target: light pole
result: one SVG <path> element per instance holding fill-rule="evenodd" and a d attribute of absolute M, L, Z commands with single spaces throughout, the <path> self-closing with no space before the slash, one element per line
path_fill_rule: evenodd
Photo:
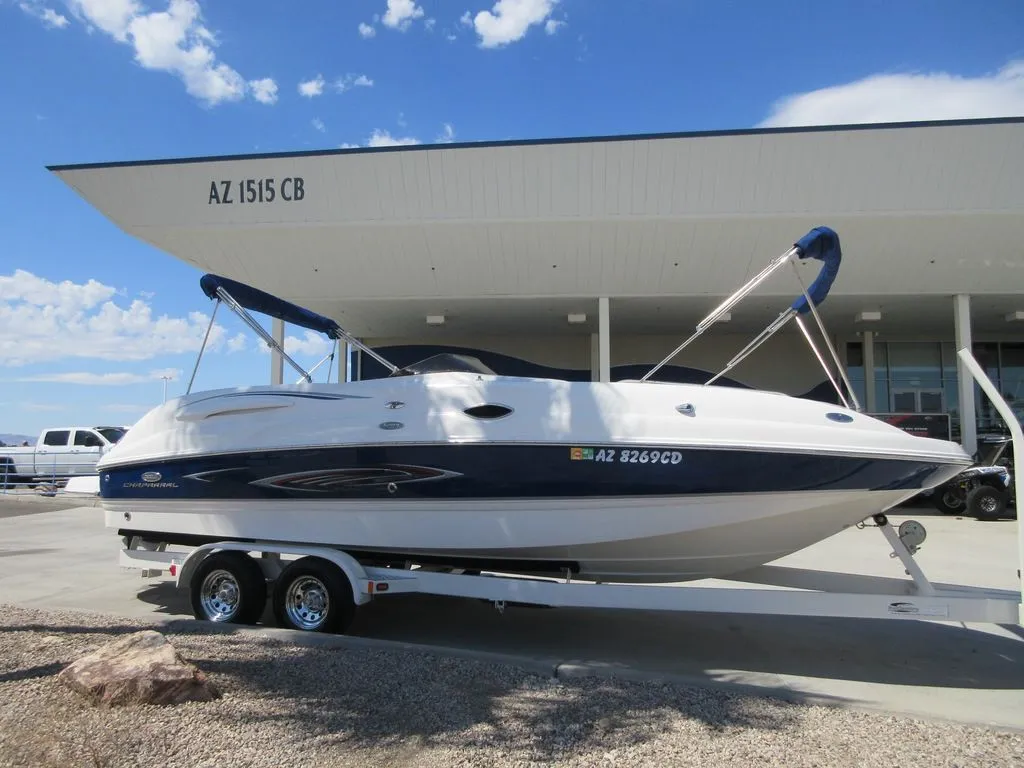
<path fill-rule="evenodd" d="M 167 385 L 168 381 L 173 377 L 165 374 L 160 377 L 163 381 L 163 402 L 166 403 L 167 395 Z"/>

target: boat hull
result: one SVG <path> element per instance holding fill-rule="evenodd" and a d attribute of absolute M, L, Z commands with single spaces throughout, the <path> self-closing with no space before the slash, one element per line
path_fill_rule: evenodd
<path fill-rule="evenodd" d="M 531 573 L 571 568 L 582 577 L 614 581 L 676 581 L 726 575 L 771 561 L 814 543 L 944 481 L 971 462 L 969 457 L 951 443 L 910 436 L 876 419 L 829 404 L 728 387 L 538 380 L 459 373 L 441 373 L 330 385 L 263 387 L 198 393 L 158 407 L 141 419 L 100 463 L 100 493 L 110 527 L 151 540 L 186 544 L 238 539 L 325 545 L 360 553 L 369 561 L 402 563 L 403 559 Z"/>
<path fill-rule="evenodd" d="M 335 546 L 368 559 L 400 562 L 405 559 L 465 566 L 486 565 L 494 569 L 536 574 L 555 573 L 570 567 L 580 578 L 616 582 L 672 582 L 726 576 L 772 561 L 824 539 L 902 501 L 913 493 L 905 490 L 870 491 L 838 490 L 678 497 L 657 496 L 577 499 L 477 499 L 349 501 L 337 500 L 212 499 L 180 501 L 104 500 L 107 526 L 147 538 L 182 543 L 238 539 Z"/>

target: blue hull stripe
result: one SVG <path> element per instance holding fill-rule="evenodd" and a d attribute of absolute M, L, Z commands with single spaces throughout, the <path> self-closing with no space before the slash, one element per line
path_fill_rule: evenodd
<path fill-rule="evenodd" d="M 606 449 L 582 446 L 456 445 L 413 446 L 407 445 L 288 450 L 189 458 L 104 470 L 100 475 L 100 496 L 112 499 L 216 499 L 537 498 L 691 495 L 851 490 L 912 490 L 927 487 L 957 470 L 929 461 L 701 449 Z"/>

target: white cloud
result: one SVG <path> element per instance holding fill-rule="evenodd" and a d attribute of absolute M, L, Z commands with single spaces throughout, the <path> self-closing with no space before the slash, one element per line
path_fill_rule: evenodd
<path fill-rule="evenodd" d="M 444 122 L 441 133 L 437 136 L 436 141 L 438 143 L 450 143 L 454 140 L 455 134 L 452 124 Z"/>
<path fill-rule="evenodd" d="M 177 381 L 181 379 L 183 373 L 182 369 L 166 368 L 157 370 L 151 371 L 148 377 L 149 380 L 157 380 L 166 378 L 170 381 Z"/>
<path fill-rule="evenodd" d="M 53 282 L 23 270 L 16 270 L 12 275 L 0 275 L 0 366 L 14 367 L 34 363 L 75 358 L 89 358 L 113 361 L 142 361 L 166 354 L 194 353 L 199 350 L 210 316 L 198 311 L 183 317 L 155 316 L 152 307 L 142 299 L 134 299 L 126 307 L 114 303 L 116 289 L 91 279 L 85 283 Z M 224 347 L 226 333 L 223 326 L 215 324 L 210 333 L 208 349 L 215 351 Z"/>
<path fill-rule="evenodd" d="M 374 37 L 376 34 L 375 28 L 365 23 L 361 22 L 358 26 L 359 33 L 362 38 L 367 39 Z"/>
<path fill-rule="evenodd" d="M 552 19 L 548 19 L 546 22 L 544 28 L 547 35 L 554 35 L 560 27 L 565 26 L 566 22 L 564 21 Z"/>
<path fill-rule="evenodd" d="M 334 86 L 339 93 L 343 93 L 354 87 L 373 87 L 374 81 L 363 73 L 358 75 L 350 73 L 336 79 Z"/>
<path fill-rule="evenodd" d="M 484 48 L 495 48 L 521 40 L 531 26 L 545 22 L 552 12 L 558 0 L 498 0 L 490 11 L 481 11 L 472 18 L 472 24 L 480 39 L 479 45 Z M 462 18 L 463 23 L 468 23 L 468 12 Z"/>
<path fill-rule="evenodd" d="M 249 81 L 249 87 L 255 99 L 260 103 L 270 105 L 276 103 L 278 99 L 278 87 L 275 81 L 270 78 L 264 78 L 262 79 Z"/>
<path fill-rule="evenodd" d="M 311 122 L 312 125 L 317 131 L 324 132 L 326 131 L 326 127 L 322 120 L 318 118 L 314 118 Z"/>
<path fill-rule="evenodd" d="M 382 23 L 390 28 L 405 31 L 414 19 L 424 17 L 424 11 L 422 7 L 415 4 L 414 0 L 387 0 L 387 9 L 382 18 Z"/>
<path fill-rule="evenodd" d="M 55 28 L 64 28 L 69 24 L 69 20 L 64 16 L 47 7 L 43 12 L 42 19 L 45 25 Z"/>
<path fill-rule="evenodd" d="M 308 329 L 304 329 L 302 337 L 288 335 L 285 339 L 284 346 L 285 352 L 291 357 L 308 356 L 313 357 L 318 360 L 330 353 L 334 342 L 323 335 Z M 269 355 L 271 350 L 267 344 L 260 342 L 257 345 L 261 353 Z"/>
<path fill-rule="evenodd" d="M 244 333 L 239 333 L 227 341 L 226 348 L 229 353 L 236 353 L 247 350 L 248 340 Z"/>
<path fill-rule="evenodd" d="M 143 9 L 142 5 L 134 0 L 69 0 L 69 7 L 74 15 L 88 24 L 93 25 L 121 42 L 128 42 L 128 33 L 131 20 L 142 13 Z"/>
<path fill-rule="evenodd" d="M 238 101 L 246 96 L 246 80 L 229 65 L 218 61 L 213 49 L 217 44 L 216 36 L 202 23 L 201 9 L 197 0 L 169 0 L 166 10 L 149 12 L 136 0 L 67 0 L 71 12 L 91 30 L 97 28 L 122 43 L 133 46 L 136 61 L 144 68 L 173 74 L 183 81 L 188 93 L 211 107 L 226 101 Z M 266 91 L 254 90 L 254 96 L 259 99 Z"/>
<path fill-rule="evenodd" d="M 759 125 L 771 127 L 978 118 L 1024 115 L 1024 60 L 1014 60 L 995 73 L 974 77 L 963 77 L 943 72 L 925 73 L 882 74 L 843 84 L 789 96 L 774 104 L 770 115 Z"/>
<path fill-rule="evenodd" d="M 69 21 L 66 17 L 50 8 L 44 6 L 40 0 L 24 0 L 19 3 L 19 8 L 24 12 L 41 20 L 44 25 L 49 28 L 63 29 L 68 26 Z"/>
<path fill-rule="evenodd" d="M 302 338 L 286 335 L 284 347 L 286 353 L 291 356 L 306 355 L 321 358 L 327 355 L 331 350 L 334 342 L 323 335 L 311 330 L 306 329 Z"/>
<path fill-rule="evenodd" d="M 152 291 L 147 291 L 143 290 L 138 292 L 138 294 L 142 299 L 147 300 L 151 299 L 157 294 Z"/>
<path fill-rule="evenodd" d="M 363 145 L 348 143 L 341 143 L 338 148 L 345 149 L 359 148 L 360 146 L 375 147 L 408 146 L 418 145 L 422 143 L 420 139 L 410 136 L 394 136 L 385 129 L 375 129 Z M 455 131 L 453 125 L 445 122 L 435 141 L 439 143 L 449 143 L 455 140 Z M 400 112 L 399 124 L 404 125 L 404 118 Z"/>
<path fill-rule="evenodd" d="M 428 32 L 432 32 L 436 24 L 436 19 L 432 18 L 429 18 L 424 21 L 424 27 Z"/>
<path fill-rule="evenodd" d="M 115 295 L 117 289 L 102 284 L 92 279 L 82 284 L 77 284 L 67 280 L 57 283 L 46 280 L 23 270 L 16 270 L 12 276 L 0 275 L 0 304 L 19 301 L 38 306 L 54 305 L 57 310 L 72 314 L 95 307 Z"/>
<path fill-rule="evenodd" d="M 322 94 L 325 83 L 324 78 L 319 73 L 316 77 L 308 81 L 300 82 L 298 86 L 298 90 L 301 95 L 310 98 L 318 96 Z"/>
<path fill-rule="evenodd" d="M 183 372 L 179 369 L 162 369 L 152 371 L 145 375 L 126 372 L 98 373 L 90 372 L 70 372 L 35 375 L 16 379 L 21 382 L 42 382 L 94 386 L 120 386 L 158 381 L 167 376 L 170 381 L 179 380 Z"/>
<path fill-rule="evenodd" d="M 403 146 L 421 144 L 420 140 L 413 137 L 393 137 L 388 131 L 377 129 L 372 133 L 367 142 L 367 146 L 372 147 Z"/>

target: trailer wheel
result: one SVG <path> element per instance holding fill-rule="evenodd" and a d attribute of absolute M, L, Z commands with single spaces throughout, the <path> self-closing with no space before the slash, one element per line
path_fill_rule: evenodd
<path fill-rule="evenodd" d="M 259 565 L 245 553 L 238 551 L 224 551 L 208 555 L 198 566 L 189 584 L 191 606 L 196 619 L 220 623 L 257 624 L 266 606 L 267 592 L 266 580 Z"/>
<path fill-rule="evenodd" d="M 1009 498 L 1007 491 L 986 485 L 981 485 L 970 492 L 967 498 L 967 504 L 968 514 L 980 520 L 993 520 L 1002 516 L 1007 509 Z"/>
<path fill-rule="evenodd" d="M 310 632 L 333 633 L 343 633 L 353 621 L 356 608 L 349 579 L 337 566 L 321 558 L 309 556 L 301 558 L 288 565 L 275 582 L 272 600 L 274 614 L 280 627 Z"/>

